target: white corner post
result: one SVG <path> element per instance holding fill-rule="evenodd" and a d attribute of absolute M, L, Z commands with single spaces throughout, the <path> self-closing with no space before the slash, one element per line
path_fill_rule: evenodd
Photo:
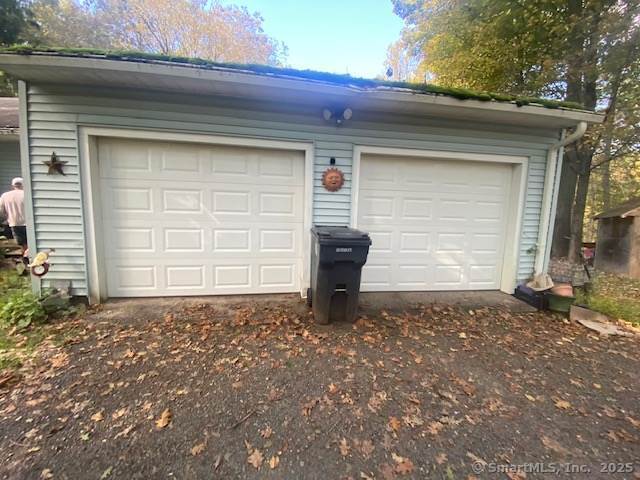
<path fill-rule="evenodd" d="M 19 79 L 18 84 L 19 108 L 19 128 L 21 173 L 23 178 L 25 194 L 24 197 L 24 205 L 27 228 L 27 240 L 29 251 L 31 258 L 37 251 L 37 247 L 35 231 L 35 221 L 32 197 L 32 192 L 29 137 L 28 120 L 28 87 L 25 81 Z M 33 292 L 39 295 L 41 291 L 41 282 L 39 277 L 31 275 Z"/>
<path fill-rule="evenodd" d="M 536 252 L 534 267 L 534 273 L 538 274 L 546 272 L 550 257 L 553 226 L 555 222 L 557 201 L 562 165 L 563 151 L 564 147 L 579 140 L 585 134 L 587 127 L 587 122 L 580 122 L 573 133 L 566 137 L 563 130 L 560 141 L 550 146 L 547 152 L 547 156 L 544 187 Z"/>

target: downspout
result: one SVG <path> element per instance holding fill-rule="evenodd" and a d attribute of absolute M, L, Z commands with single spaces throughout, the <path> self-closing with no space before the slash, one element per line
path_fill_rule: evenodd
<path fill-rule="evenodd" d="M 536 274 L 546 272 L 548 262 L 550 255 L 550 247 L 553 231 L 553 224 L 555 223 L 557 194 L 559 186 L 562 163 L 562 153 L 564 147 L 577 141 L 585 134 L 587 127 L 587 122 L 579 122 L 574 132 L 565 137 L 563 132 L 560 141 L 550 146 L 547 153 L 546 169 L 542 203 L 539 230 L 534 268 Z"/>

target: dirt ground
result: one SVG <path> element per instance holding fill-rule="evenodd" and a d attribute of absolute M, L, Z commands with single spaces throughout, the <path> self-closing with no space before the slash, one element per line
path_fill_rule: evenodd
<path fill-rule="evenodd" d="M 505 307 L 474 309 L 416 302 L 385 305 L 369 301 L 356 324 L 315 325 L 300 298 L 286 297 L 229 301 L 195 299 L 134 301 L 109 303 L 62 328 L 76 328 L 76 339 L 64 347 L 43 349 L 38 360 L 23 369 L 21 379 L 0 389 L 0 479 L 120 479 L 271 478 L 275 479 L 534 478 L 640 478 L 640 363 L 638 338 L 601 338 L 579 326 L 553 315 L 510 311 Z"/>

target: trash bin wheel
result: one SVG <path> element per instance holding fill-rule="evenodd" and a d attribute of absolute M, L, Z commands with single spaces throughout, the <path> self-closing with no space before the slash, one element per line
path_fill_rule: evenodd
<path fill-rule="evenodd" d="M 312 307 L 312 301 L 311 288 L 307 288 L 306 297 L 306 302 L 308 307 Z"/>

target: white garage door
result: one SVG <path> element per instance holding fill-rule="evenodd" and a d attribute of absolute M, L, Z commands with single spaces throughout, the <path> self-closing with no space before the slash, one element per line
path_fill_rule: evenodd
<path fill-rule="evenodd" d="M 512 168 L 505 164 L 373 155 L 362 155 L 360 168 L 357 227 L 370 233 L 373 242 L 368 260 L 363 270 L 362 289 L 368 291 L 453 290 L 499 289 L 508 214 Z"/>
<path fill-rule="evenodd" d="M 106 276 L 109 297 L 294 292 L 300 290 L 304 197 L 304 152 L 181 143 L 168 143 L 104 138 L 99 140 L 98 149 Z"/>

